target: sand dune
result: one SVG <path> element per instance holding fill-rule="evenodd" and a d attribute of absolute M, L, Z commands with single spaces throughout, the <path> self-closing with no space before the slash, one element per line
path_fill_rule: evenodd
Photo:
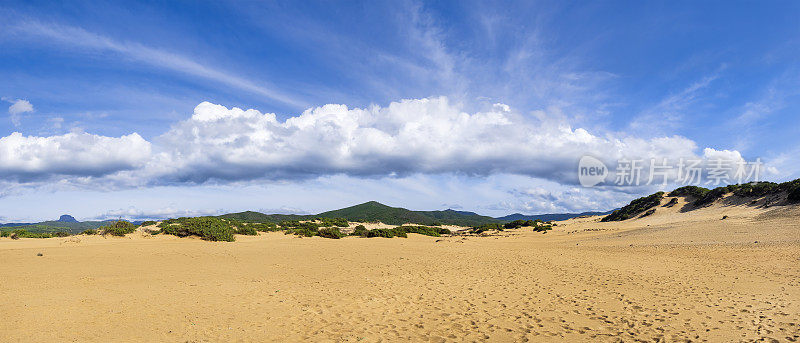
<path fill-rule="evenodd" d="M 45 239 L 0 240 L 0 330 L 4 341 L 160 341 L 189 342 L 243 341 L 620 341 L 793 341 L 800 338 L 800 214 L 796 206 L 757 207 L 746 204 L 720 204 L 683 213 L 685 198 L 677 206 L 661 207 L 650 217 L 602 224 L 597 216 L 563 221 L 546 235 L 524 228 L 482 237 L 429 237 L 410 234 L 408 238 L 347 238 L 339 240 L 303 238 L 277 233 L 238 237 L 232 244 L 137 233 L 124 238 L 93 236 Z"/>

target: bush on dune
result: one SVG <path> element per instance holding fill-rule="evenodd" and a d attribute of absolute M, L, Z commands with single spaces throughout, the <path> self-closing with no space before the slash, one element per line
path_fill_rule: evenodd
<path fill-rule="evenodd" d="M 446 229 L 432 227 L 422 226 L 417 226 L 406 225 L 402 226 L 398 226 L 393 229 L 398 237 L 400 232 L 407 234 L 412 233 L 419 234 L 428 236 L 439 237 L 443 234 L 451 234 L 450 230 Z"/>
<path fill-rule="evenodd" d="M 246 235 L 257 235 L 257 230 L 254 228 L 248 225 L 244 225 L 237 227 L 237 234 Z"/>
<path fill-rule="evenodd" d="M 615 221 L 620 221 L 632 218 L 639 214 L 659 205 L 665 194 L 664 192 L 658 192 L 651 195 L 633 200 L 630 204 L 625 206 L 620 209 L 613 212 L 609 215 L 601 219 L 602 222 Z"/>
<path fill-rule="evenodd" d="M 135 232 L 136 226 L 129 222 L 124 220 L 121 220 L 110 223 L 110 224 L 102 227 L 98 230 L 105 235 L 108 234 L 115 236 L 123 236 Z"/>
<path fill-rule="evenodd" d="M 190 218 L 182 217 L 184 218 L 172 219 L 164 221 L 158 226 L 161 228 L 162 233 L 182 237 L 193 235 L 198 236 L 202 239 L 212 241 L 235 241 L 234 235 L 238 232 L 231 222 L 213 217 L 204 217 Z"/>
<path fill-rule="evenodd" d="M 354 236 L 367 237 L 368 233 L 368 231 L 364 225 L 357 225 L 354 229 L 352 233 L 349 235 Z"/>
<path fill-rule="evenodd" d="M 329 228 L 321 228 L 318 232 L 320 237 L 327 238 L 335 239 L 339 239 L 346 236 L 342 233 L 338 227 L 333 227 Z"/>

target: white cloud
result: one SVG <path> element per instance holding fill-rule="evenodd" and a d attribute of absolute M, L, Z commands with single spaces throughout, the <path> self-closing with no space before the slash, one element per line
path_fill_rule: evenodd
<path fill-rule="evenodd" d="M 96 220 L 124 219 L 129 220 L 153 220 L 169 218 L 206 216 L 211 215 L 219 215 L 224 213 L 226 211 L 220 210 L 190 210 L 173 207 L 168 207 L 151 210 L 143 210 L 133 206 L 130 207 L 110 210 L 94 218 Z"/>
<path fill-rule="evenodd" d="M 67 134 L 46 137 L 28 136 L 15 132 L 8 136 L 0 138 L 0 175 L 25 181 L 57 175 L 84 177 L 99 176 L 123 170 L 130 170 L 141 166 L 151 158 L 151 144 L 136 133 L 115 138 L 75 131 Z"/>
<path fill-rule="evenodd" d="M 567 126 L 557 115 L 553 121 L 543 114 L 537 119 L 522 116 L 501 103 L 486 112 L 468 113 L 445 97 L 396 101 L 385 107 L 375 106 L 363 109 L 331 104 L 307 110 L 300 115 L 281 122 L 271 113 L 263 114 L 255 110 L 230 109 L 205 102 L 197 106 L 191 118 L 176 125 L 156 141 L 164 150 L 161 158 L 170 161 L 170 167 L 163 170 L 163 176 L 177 180 L 203 182 L 211 179 L 234 180 L 259 178 L 292 179 L 339 173 L 366 176 L 400 175 L 412 173 L 462 173 L 470 175 L 486 175 L 496 173 L 512 173 L 566 182 L 574 182 L 577 162 L 584 153 L 599 156 L 610 163 L 621 157 L 695 157 L 696 143 L 682 137 L 664 137 L 647 140 L 628 137 L 600 137 L 584 129 Z"/>
<path fill-rule="evenodd" d="M 29 101 L 22 99 L 18 99 L 14 101 L 8 100 L 12 105 L 8 109 L 13 125 L 18 127 L 21 123 L 21 114 L 34 111 L 33 105 Z"/>
<path fill-rule="evenodd" d="M 512 174 L 552 181 L 561 184 L 577 184 L 577 161 L 585 154 L 596 156 L 613 169 L 620 158 L 659 159 L 710 159 L 720 155 L 742 159 L 737 151 L 706 149 L 699 156 L 696 143 L 684 137 L 676 136 L 647 139 L 594 134 L 582 128 L 572 128 L 560 113 L 538 112 L 536 116 L 524 116 L 505 104 L 496 104 L 486 111 L 469 113 L 458 103 L 453 103 L 446 97 L 394 101 L 387 106 L 374 105 L 367 108 L 349 108 L 344 105 L 331 104 L 309 109 L 297 116 L 280 121 L 275 114 L 222 106 L 205 102 L 198 105 L 189 119 L 177 123 L 151 143 L 135 133 L 119 137 L 108 137 L 79 132 L 47 137 L 23 136 L 19 132 L 0 139 L 0 175 L 23 181 L 44 180 L 57 175 L 60 183 L 78 187 L 114 189 L 153 185 L 248 182 L 269 180 L 289 181 L 341 174 L 353 177 L 400 177 L 416 174 L 450 174 L 474 176 Z"/>

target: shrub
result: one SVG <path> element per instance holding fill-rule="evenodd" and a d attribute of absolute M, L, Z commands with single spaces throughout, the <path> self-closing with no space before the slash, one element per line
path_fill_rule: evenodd
<path fill-rule="evenodd" d="M 141 227 L 154 225 L 157 223 L 154 221 L 145 221 L 141 223 L 140 226 Z"/>
<path fill-rule="evenodd" d="M 710 190 L 705 188 L 696 186 L 685 186 L 676 189 L 669 193 L 669 196 L 674 197 L 676 196 L 693 197 L 697 199 L 703 198 Z"/>
<path fill-rule="evenodd" d="M 699 207 L 708 205 L 721 198 L 731 190 L 727 185 L 722 187 L 718 187 L 711 190 L 706 193 L 703 197 L 698 199 L 693 202 L 694 205 Z"/>
<path fill-rule="evenodd" d="M 317 221 L 321 221 L 319 226 L 324 227 L 336 226 L 337 227 L 348 227 L 349 223 L 346 219 L 342 218 L 323 218 L 319 217 L 321 218 L 316 218 Z"/>
<path fill-rule="evenodd" d="M 257 235 L 257 233 L 256 229 L 250 226 L 246 225 L 242 225 L 237 228 L 237 234 L 246 235 Z"/>
<path fill-rule="evenodd" d="M 400 236 L 400 233 L 404 233 L 403 238 L 408 233 L 414 233 L 423 235 L 436 237 L 440 237 L 441 233 L 439 232 L 443 229 L 424 226 L 399 226 L 393 229 L 395 231 L 395 235 Z"/>
<path fill-rule="evenodd" d="M 354 229 L 352 233 L 349 235 L 356 236 L 367 237 L 368 235 L 368 231 L 365 226 L 361 225 L 357 225 Z"/>
<path fill-rule="evenodd" d="M 325 228 L 319 229 L 318 233 L 320 237 L 335 239 L 339 239 L 345 236 L 340 230 L 338 227 L 333 227 L 329 228 Z"/>
<path fill-rule="evenodd" d="M 535 225 L 533 230 L 536 232 L 545 232 L 551 230 L 552 230 L 552 225 L 537 225 L 536 227 Z"/>
<path fill-rule="evenodd" d="M 280 230 L 276 224 L 274 223 L 252 223 L 248 225 L 257 231 L 262 232 L 269 232 L 276 231 Z"/>
<path fill-rule="evenodd" d="M 651 195 L 633 200 L 630 204 L 625 206 L 620 209 L 613 212 L 609 215 L 601 219 L 602 222 L 627 220 L 654 207 L 659 205 L 661 200 L 664 196 L 665 192 L 658 192 Z"/>
<path fill-rule="evenodd" d="M 504 228 L 504 226 L 498 223 L 488 223 L 475 227 L 473 227 L 471 231 L 474 233 L 481 233 L 485 231 L 494 230 L 502 231 Z"/>
<path fill-rule="evenodd" d="M 533 226 L 537 225 L 543 221 L 536 219 L 538 220 L 515 220 L 511 222 L 508 222 L 502 226 L 506 229 L 514 229 L 526 226 Z"/>
<path fill-rule="evenodd" d="M 97 230 L 93 229 L 86 229 L 88 230 L 84 230 L 81 234 L 88 235 L 96 235 L 98 233 Z"/>
<path fill-rule="evenodd" d="M 0 237 L 9 237 L 11 234 L 11 232 L 9 231 L 1 231 L 0 233 Z"/>
<path fill-rule="evenodd" d="M 136 226 L 129 222 L 124 220 L 120 220 L 111 223 L 111 224 L 104 226 L 99 229 L 104 235 L 109 234 L 115 236 L 123 236 L 135 232 Z"/>
<path fill-rule="evenodd" d="M 734 195 L 745 197 L 751 197 L 756 196 L 758 197 L 767 195 L 777 193 L 779 185 L 775 183 L 769 182 L 751 182 L 753 183 L 748 183 L 737 186 L 733 191 Z"/>
<path fill-rule="evenodd" d="M 54 237 L 68 237 L 72 235 L 68 232 L 63 231 L 53 232 L 52 235 Z"/>
<path fill-rule="evenodd" d="M 13 239 L 26 238 L 50 238 L 54 235 L 50 233 L 40 233 L 30 232 L 25 229 L 19 229 L 15 230 L 3 232 L 7 235 L 5 236 Z"/>
<path fill-rule="evenodd" d="M 198 236 L 204 240 L 215 241 L 235 241 L 234 235 L 237 231 L 233 226 L 231 222 L 213 217 L 184 218 L 172 219 L 162 222 L 159 226 L 164 234 L 175 235 L 181 237 L 192 235 Z"/>
<path fill-rule="evenodd" d="M 383 237 L 387 238 L 398 237 L 407 238 L 407 235 L 405 231 L 397 231 L 394 229 L 372 229 L 367 232 L 367 237 Z"/>

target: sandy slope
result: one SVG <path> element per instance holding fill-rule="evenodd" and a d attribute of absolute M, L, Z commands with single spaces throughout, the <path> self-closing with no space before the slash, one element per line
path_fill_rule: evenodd
<path fill-rule="evenodd" d="M 235 243 L 216 243 L 165 236 L 145 237 L 138 233 L 126 238 L 87 237 L 46 239 L 0 240 L 0 331 L 3 341 L 301 341 L 495 341 L 680 340 L 703 341 L 797 340 L 800 336 L 800 226 L 797 208 L 725 205 L 680 214 L 680 207 L 660 208 L 654 215 L 621 223 L 599 223 L 595 217 L 566 221 L 544 236 L 525 228 L 499 236 L 434 238 L 410 234 L 408 239 L 347 239 L 298 238 L 274 232 L 256 237 L 239 236 Z"/>

